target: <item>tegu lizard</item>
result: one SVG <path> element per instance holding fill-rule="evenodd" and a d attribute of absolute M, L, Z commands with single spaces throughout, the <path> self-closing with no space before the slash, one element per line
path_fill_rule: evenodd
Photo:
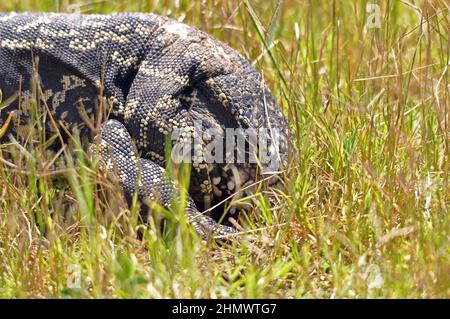
<path fill-rule="evenodd" d="M 140 203 L 146 207 L 148 200 L 156 200 L 168 208 L 175 195 L 173 183 L 167 178 L 165 171 L 165 136 L 178 133 L 171 143 L 194 142 L 189 147 L 188 158 L 192 163 L 188 201 L 186 212 L 189 221 L 202 238 L 236 233 L 233 227 L 220 224 L 207 214 L 199 213 L 198 205 L 206 209 L 231 196 L 239 197 L 245 187 L 260 180 L 265 167 L 258 159 L 250 162 L 250 149 L 259 154 L 260 146 L 252 148 L 248 138 L 232 140 L 232 150 L 219 146 L 211 150 L 211 141 L 220 138 L 226 139 L 229 132 L 251 130 L 268 135 L 265 140 L 272 140 L 271 149 L 276 151 L 275 170 L 280 170 L 286 163 L 291 134 L 287 121 L 259 73 L 239 53 L 200 30 L 166 17 L 153 14 L 125 13 L 106 15 L 43 13 L 0 13 L 0 84 L 1 96 L 0 125 L 5 139 L 16 132 L 14 123 L 27 120 L 26 103 L 36 81 L 40 89 L 42 103 L 60 128 L 76 128 L 85 136 L 92 136 L 85 118 L 93 118 L 103 98 L 111 108 L 94 140 L 102 168 L 114 173 L 128 199 L 137 190 Z M 215 156 L 223 153 L 223 157 L 235 154 L 222 161 Z M 208 160 L 206 155 L 208 151 L 215 157 L 214 161 Z M 54 130 L 54 124 L 47 123 L 47 130 Z M 213 140 L 208 130 L 215 132 Z M 239 154 L 245 154 L 239 162 Z"/>

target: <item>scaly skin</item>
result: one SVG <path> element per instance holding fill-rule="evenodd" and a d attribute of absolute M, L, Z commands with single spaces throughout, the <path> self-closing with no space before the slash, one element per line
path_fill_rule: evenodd
<path fill-rule="evenodd" d="M 83 110 L 92 119 L 99 107 L 99 95 L 105 97 L 111 106 L 111 113 L 103 126 L 98 138 L 100 162 L 107 168 L 113 168 L 123 190 L 128 197 L 138 188 L 139 200 L 144 204 L 149 199 L 154 199 L 167 206 L 174 195 L 172 183 L 164 177 L 164 136 L 179 128 L 185 132 L 183 139 L 191 139 L 199 135 L 194 126 L 194 121 L 202 120 L 201 130 L 214 127 L 225 137 L 225 128 L 277 128 L 280 132 L 279 157 L 280 167 L 286 164 L 290 132 L 287 122 L 261 77 L 239 53 L 201 31 L 168 18 L 150 14 L 80 15 L 72 14 L 0 13 L 0 85 L 3 101 L 20 93 L 17 98 L 0 111 L 0 127 L 14 110 L 15 121 L 26 121 L 28 114 L 23 107 L 29 99 L 32 74 L 37 74 L 46 104 L 59 125 L 79 129 L 83 135 L 90 135 L 82 115 Z M 207 207 L 232 194 L 238 194 L 241 188 L 258 180 L 259 176 L 257 165 L 250 163 L 208 163 L 200 159 L 193 166 L 189 191 L 190 196 L 187 211 L 189 221 L 203 238 L 213 234 L 227 235 L 236 232 L 233 228 L 217 224 L 212 218 L 198 213 L 193 201 Z M 194 155 L 203 157 L 209 141 L 200 134 L 200 144 Z M 10 125 L 8 132 L 14 132 L 14 125 Z M 54 129 L 49 123 L 47 130 Z"/>

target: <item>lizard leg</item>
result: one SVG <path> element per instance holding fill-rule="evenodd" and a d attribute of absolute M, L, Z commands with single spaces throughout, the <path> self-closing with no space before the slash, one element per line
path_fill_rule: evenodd
<path fill-rule="evenodd" d="M 96 143 L 101 167 L 116 175 L 123 190 L 127 198 L 131 199 L 136 190 L 138 193 L 138 198 L 141 204 L 148 207 L 147 203 L 150 201 L 156 201 L 170 210 L 170 206 L 173 201 L 177 199 L 178 193 L 174 186 L 173 182 L 169 179 L 164 169 L 149 159 L 139 158 L 135 147 L 130 135 L 123 124 L 115 120 L 109 120 L 103 124 L 100 133 L 96 139 Z M 188 196 L 186 211 L 188 221 L 203 240 L 213 236 L 224 236 L 236 233 L 234 228 L 229 227 L 218 224 L 211 217 L 201 214 L 197 209 L 192 199 Z"/>

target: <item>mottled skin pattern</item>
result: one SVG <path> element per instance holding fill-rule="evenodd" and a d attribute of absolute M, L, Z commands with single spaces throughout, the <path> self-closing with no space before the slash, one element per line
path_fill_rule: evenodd
<path fill-rule="evenodd" d="M 111 113 L 102 127 L 97 142 L 101 162 L 105 168 L 114 170 L 127 196 L 137 189 L 141 202 L 154 198 L 167 207 L 174 194 L 172 184 L 164 175 L 164 136 L 181 127 L 186 132 L 181 138 L 192 138 L 195 133 L 194 120 L 202 120 L 202 129 L 213 127 L 223 131 L 226 127 L 237 128 L 256 128 L 267 127 L 278 128 L 281 132 L 280 151 L 282 164 L 285 164 L 290 133 L 286 120 L 260 76 L 240 54 L 201 31 L 168 18 L 151 14 L 128 13 L 109 15 L 46 14 L 39 13 L 0 13 L 0 87 L 3 101 L 12 100 L 8 105 L 3 105 L 0 114 L 0 127 L 13 110 L 15 120 L 26 121 L 27 111 L 24 107 L 29 99 L 32 74 L 39 74 L 38 81 L 49 109 L 59 124 L 71 128 L 78 127 L 83 134 L 90 135 L 81 114 L 85 112 L 91 119 L 98 108 L 99 95 L 105 97 L 111 107 Z M 198 213 L 194 201 L 206 208 L 231 194 L 241 194 L 240 189 L 256 181 L 259 175 L 255 164 L 214 164 L 201 162 L 193 163 L 187 212 L 190 222 L 203 238 L 213 234 L 227 235 L 236 232 L 233 228 L 218 224 L 210 217 Z M 202 155 L 206 140 L 202 140 L 202 144 L 193 156 Z M 12 125 L 7 131 L 14 132 Z"/>

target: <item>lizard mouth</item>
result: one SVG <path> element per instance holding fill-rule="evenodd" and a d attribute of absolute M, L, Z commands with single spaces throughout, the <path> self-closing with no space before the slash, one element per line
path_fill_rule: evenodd
<path fill-rule="evenodd" d="M 220 170 L 221 174 L 211 178 L 212 184 L 212 192 L 203 196 L 209 198 L 196 202 L 198 209 L 210 214 L 213 219 L 226 225 L 232 226 L 231 219 L 238 219 L 241 212 L 248 211 L 251 209 L 252 205 L 250 198 L 254 193 L 256 189 L 255 183 L 256 173 L 256 169 L 248 166 L 240 166 L 236 164 L 229 164 L 223 165 L 217 164 Z"/>
<path fill-rule="evenodd" d="M 262 172 L 258 173 L 258 168 L 249 164 L 240 164 L 234 163 L 220 166 L 221 172 L 221 177 L 212 177 L 212 193 L 204 196 L 211 196 L 208 200 L 195 201 L 199 210 L 209 215 L 218 222 L 230 226 L 236 226 L 236 221 L 238 221 L 242 213 L 249 213 L 256 204 L 254 196 L 257 192 L 258 187 L 262 186 L 266 188 L 272 189 L 281 187 L 280 179 L 278 175 L 272 172 Z"/>

